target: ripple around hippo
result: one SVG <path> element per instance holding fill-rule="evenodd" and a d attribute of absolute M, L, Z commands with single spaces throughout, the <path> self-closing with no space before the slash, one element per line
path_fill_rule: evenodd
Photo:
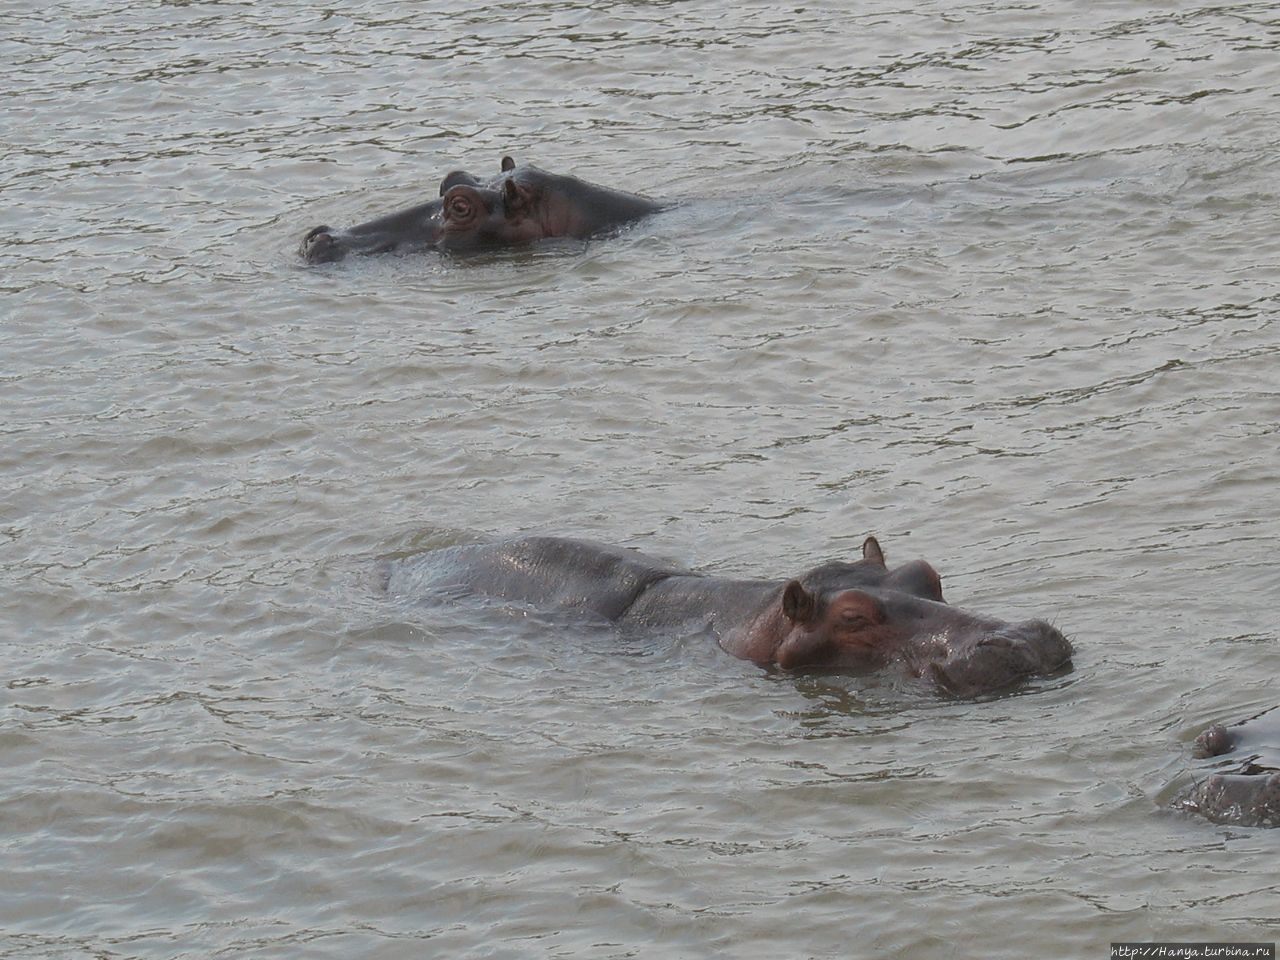
<path fill-rule="evenodd" d="M 740 580 L 706 576 L 635 551 L 587 541 L 547 537 L 528 538 L 452 547 L 392 562 L 387 579 L 387 591 L 396 595 L 473 595 L 598 616 L 615 623 L 657 630 L 692 625 L 707 627 L 726 651 L 759 664 L 791 670 L 824 670 L 864 673 L 894 665 L 950 694 L 973 695 L 996 691 L 1026 677 L 1051 674 L 1069 666 L 1073 647 L 1057 629 L 1042 620 L 1009 623 L 952 607 L 943 600 L 940 576 L 923 559 L 889 569 L 876 538 L 867 538 L 858 562 L 831 561 L 790 580 Z"/>

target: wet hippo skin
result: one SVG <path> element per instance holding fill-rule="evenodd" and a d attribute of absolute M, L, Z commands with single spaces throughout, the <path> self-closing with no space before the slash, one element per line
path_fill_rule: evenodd
<path fill-rule="evenodd" d="M 997 690 L 1026 677 L 1053 673 L 1069 666 L 1073 647 L 1059 631 L 1041 619 L 1010 623 L 950 606 L 943 599 L 939 574 L 923 559 L 889 569 L 876 538 L 867 538 L 859 560 L 825 562 L 792 579 L 737 579 L 707 576 L 629 549 L 582 540 L 548 537 L 528 537 L 491 543 L 456 546 L 395 561 L 388 567 L 387 592 L 401 596 L 478 596 L 531 605 L 546 610 L 574 611 L 628 626 L 655 630 L 691 626 L 708 628 L 725 651 L 756 663 L 788 670 L 819 670 L 860 673 L 896 666 L 953 694 L 970 695 Z"/>
<path fill-rule="evenodd" d="M 320 225 L 304 233 L 299 252 L 308 263 L 334 262 L 349 255 L 436 250 L 455 254 L 522 246 L 544 239 L 565 237 L 583 240 L 608 233 L 664 208 L 662 204 L 642 196 L 596 185 L 569 175 L 552 174 L 532 165 L 517 165 L 511 157 L 502 158 L 500 174 L 485 181 L 461 170 L 448 174 L 441 183 L 438 198 L 344 230 Z"/>

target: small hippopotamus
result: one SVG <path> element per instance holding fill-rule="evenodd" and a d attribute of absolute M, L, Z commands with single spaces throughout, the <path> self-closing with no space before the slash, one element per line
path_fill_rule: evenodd
<path fill-rule="evenodd" d="M 1193 756 L 1200 760 L 1230 754 L 1224 772 L 1215 772 L 1195 784 L 1178 799 L 1177 806 L 1200 814 L 1213 822 L 1251 827 L 1280 827 L 1280 707 L 1275 707 L 1233 726 L 1213 725 L 1198 736 L 1193 747 Z"/>
<path fill-rule="evenodd" d="M 332 262 L 349 255 L 434 249 L 455 254 L 522 246 L 547 238 L 586 239 L 609 232 L 663 209 L 663 205 L 646 197 L 598 186 L 568 175 L 553 174 L 531 165 L 517 165 L 511 157 L 502 157 L 500 174 L 486 181 L 462 171 L 451 172 L 440 184 L 439 198 L 341 231 L 322 225 L 309 230 L 301 240 L 300 255 L 310 263 Z"/>
<path fill-rule="evenodd" d="M 1073 647 L 1057 629 L 1040 619 L 1013 624 L 953 608 L 943 600 L 940 576 L 922 559 L 890 569 L 875 537 L 867 537 L 857 562 L 830 561 L 789 580 L 735 579 L 710 576 L 627 549 L 581 540 L 536 536 L 493 543 L 455 546 L 391 562 L 385 586 L 392 595 L 482 596 L 555 610 L 577 611 L 625 626 L 651 630 L 706 627 L 728 653 L 760 664 L 790 670 L 815 670 L 863 673 L 895 665 L 951 694 L 972 695 L 995 691 L 1025 677 L 1050 674 L 1069 666 Z"/>

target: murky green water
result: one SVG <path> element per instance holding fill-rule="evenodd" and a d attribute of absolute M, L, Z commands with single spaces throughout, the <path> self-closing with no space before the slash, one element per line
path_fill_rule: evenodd
<path fill-rule="evenodd" d="M 106 2 L 3 5 L 0 59 L 3 356 L 0 419 L 0 955 L 18 958 L 1105 957 L 1110 940 L 1280 940 L 1275 832 L 1215 827 L 1169 811 L 1198 729 L 1276 703 L 1280 302 L 1280 21 L 1272 4 L 889 4 L 532 3 L 447 6 L 386 1 L 342 5 Z M 925 556 L 941 569 L 951 601 L 1008 618 L 1047 616 L 1076 642 L 1075 672 L 996 699 L 949 703 L 893 683 L 770 676 L 695 639 L 643 647 L 546 619 L 392 602 L 375 591 L 379 559 L 462 539 L 530 530 L 630 544 L 714 572 L 783 577 L 879 536 L 893 562 Z M 612 240 L 460 263 L 419 256 L 304 268 L 294 246 L 312 224 L 357 222 L 428 197 L 448 169 L 494 172 L 501 154 L 683 204 Z"/>

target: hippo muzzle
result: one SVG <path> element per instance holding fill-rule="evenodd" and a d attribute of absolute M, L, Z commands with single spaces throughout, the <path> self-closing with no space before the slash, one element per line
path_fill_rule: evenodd
<path fill-rule="evenodd" d="M 997 690 L 1028 676 L 1049 674 L 1069 664 L 1073 653 L 1072 646 L 1063 634 L 1044 620 L 1031 620 L 1016 624 L 996 623 L 988 630 L 956 636 L 939 637 L 908 652 L 906 658 L 914 674 L 932 679 L 941 689 L 959 696 L 968 696 Z"/>

